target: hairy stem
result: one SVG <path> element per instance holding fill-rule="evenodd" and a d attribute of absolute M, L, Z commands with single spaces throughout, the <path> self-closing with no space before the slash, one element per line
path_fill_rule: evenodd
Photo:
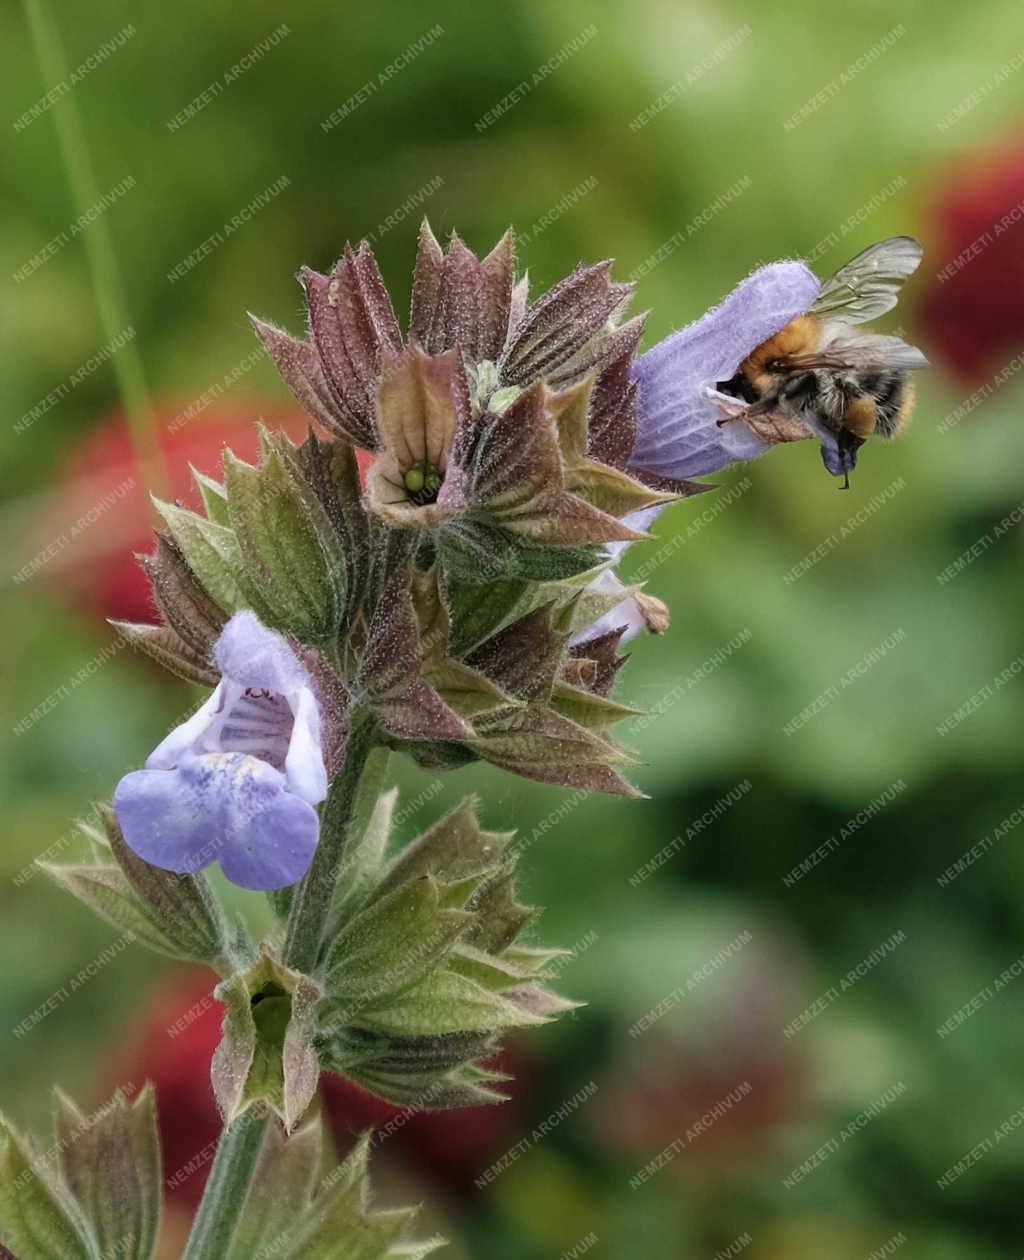
<path fill-rule="evenodd" d="M 182 1260 L 223 1260 L 228 1255 L 231 1242 L 240 1218 L 252 1174 L 269 1121 L 269 1112 L 252 1109 L 223 1130 L 205 1190 Z"/>
<path fill-rule="evenodd" d="M 363 774 L 374 747 L 375 728 L 371 719 L 357 711 L 354 715 L 344 763 L 332 781 L 321 817 L 321 836 L 314 861 L 292 899 L 283 960 L 298 971 L 311 972 L 316 965 L 339 871 L 343 869 L 351 825 L 356 814 Z M 229 1253 L 269 1120 L 269 1113 L 250 1110 L 223 1131 L 204 1195 L 182 1260 L 223 1260 Z"/>
<path fill-rule="evenodd" d="M 345 864 L 351 823 L 356 812 L 360 783 L 370 754 L 374 747 L 375 729 L 371 718 L 357 710 L 353 714 L 345 762 L 334 778 L 323 810 L 320 842 L 310 869 L 296 890 L 289 915 L 283 961 L 295 970 L 310 973 L 316 964 L 338 876 Z"/>

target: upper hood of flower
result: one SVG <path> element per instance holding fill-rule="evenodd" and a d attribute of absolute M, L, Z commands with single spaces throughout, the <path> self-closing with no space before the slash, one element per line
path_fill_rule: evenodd
<path fill-rule="evenodd" d="M 700 319 L 662 341 L 635 362 L 634 377 L 639 386 L 637 433 L 631 463 L 668 477 L 687 478 L 704 475 L 737 461 L 754 458 L 770 448 L 740 420 L 718 425 L 723 416 L 715 383 L 730 379 L 751 351 L 811 307 L 821 287 L 818 277 L 800 261 L 780 261 L 761 268 L 739 284 L 723 302 Z"/>

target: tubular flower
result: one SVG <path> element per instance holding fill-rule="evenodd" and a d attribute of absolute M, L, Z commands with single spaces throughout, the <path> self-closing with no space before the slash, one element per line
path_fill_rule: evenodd
<path fill-rule="evenodd" d="M 669 617 L 667 606 L 658 598 L 635 589 L 631 591 L 613 571 L 629 543 L 611 543 L 606 549 L 614 567 L 603 570 L 589 586 L 594 594 L 609 596 L 619 593 L 622 597 L 621 601 L 574 635 L 569 642 L 584 651 L 588 645 L 614 634 L 616 646 L 623 645 L 646 629 L 658 635 L 668 629 Z M 648 530 L 660 514 L 660 505 L 635 513 L 628 521 L 637 529 Z"/>
<path fill-rule="evenodd" d="M 319 817 L 314 807 L 327 795 L 327 776 L 320 744 L 321 713 L 309 674 L 283 637 L 267 629 L 252 612 L 242 610 L 229 619 L 213 650 L 221 680 L 210 697 L 193 716 L 175 729 L 148 757 L 145 769 L 129 773 L 119 782 L 114 803 L 127 845 L 150 864 L 181 873 L 194 872 L 219 859 L 227 877 L 243 887 L 266 890 L 293 884 L 307 871 L 319 840 Z"/>
<path fill-rule="evenodd" d="M 305 269 L 301 274 L 309 308 L 309 341 L 301 341 L 258 319 L 253 324 L 293 393 L 325 429 L 375 454 L 366 481 L 367 507 L 390 524 L 428 530 L 453 525 L 467 546 L 479 545 L 479 529 L 497 530 L 527 546 L 592 545 L 641 537 L 620 519 L 627 513 L 694 489 L 626 466 L 633 445 L 635 388 L 628 372 L 643 326 L 643 316 L 617 323 L 633 287 L 610 280 L 610 262 L 580 267 L 530 305 L 525 278 L 516 283 L 514 236 L 511 231 L 481 260 L 454 234 L 445 252 L 424 222 L 415 269 L 408 341 L 403 337 L 368 243 L 347 250 L 327 276 Z"/>
<path fill-rule="evenodd" d="M 759 345 L 811 307 L 821 287 L 818 277 L 799 261 L 780 261 L 763 267 L 741 282 L 721 304 L 692 324 L 670 336 L 636 360 L 633 376 L 639 387 L 636 440 L 630 461 L 667 478 L 688 478 L 705 475 L 739 461 L 748 460 L 765 453 L 781 435 L 738 417 L 720 424 L 724 417 L 735 414 L 736 400 L 718 391 L 715 384 L 731 379 L 745 358 Z M 813 436 L 800 422 L 788 438 Z"/>

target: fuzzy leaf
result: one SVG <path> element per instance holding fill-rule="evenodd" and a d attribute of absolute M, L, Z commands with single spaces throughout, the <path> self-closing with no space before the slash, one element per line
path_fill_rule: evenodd
<path fill-rule="evenodd" d="M 606 558 L 596 546 L 535 545 L 507 531 L 481 521 L 460 519 L 442 532 L 437 549 L 451 599 L 453 580 L 464 588 L 468 600 L 484 600 L 500 609 L 509 579 L 538 583 L 570 578 L 593 569 Z M 461 645 L 464 635 L 460 627 L 461 609 L 454 603 L 451 609 L 455 642 Z M 544 599 L 544 592 L 538 592 L 538 603 Z M 485 586 L 491 593 L 489 597 L 480 588 Z"/>
<path fill-rule="evenodd" d="M 450 883 L 486 873 L 496 868 L 513 833 L 486 832 L 480 827 L 477 815 L 478 803 L 476 797 L 467 797 L 428 829 L 399 852 L 380 884 L 380 893 L 385 892 L 426 875 Z"/>
<path fill-rule="evenodd" d="M 579 665 L 578 684 L 599 695 L 607 696 L 614 685 L 616 675 L 628 658 L 617 651 L 624 630 L 620 627 L 570 647 L 570 662 Z"/>
<path fill-rule="evenodd" d="M 476 735 L 466 743 L 482 757 L 514 773 L 540 781 L 630 796 L 639 794 L 613 767 L 614 763 L 628 760 L 628 756 L 606 738 L 595 734 L 548 708 L 532 706 L 527 708 L 482 715 L 477 722 Z"/>
<path fill-rule="evenodd" d="M 603 728 L 631 716 L 635 716 L 644 711 L 634 707 L 622 704 L 589 690 L 576 688 L 560 681 L 555 685 L 551 702 L 554 710 L 581 726 L 589 728 Z"/>
<path fill-rule="evenodd" d="M 136 940 L 155 952 L 175 959 L 182 956 L 178 947 L 154 922 L 139 900 L 123 872 L 111 866 L 41 864 L 43 869 L 65 888 L 106 921 L 128 933 Z"/>
<path fill-rule="evenodd" d="M 211 648 L 226 620 L 224 613 L 202 586 L 177 545 L 166 535 L 158 534 L 155 552 L 139 559 L 150 581 L 154 599 L 164 621 L 190 648 L 197 664 L 208 664 Z M 225 520 L 210 516 L 223 526 Z"/>
<path fill-rule="evenodd" d="M 457 657 L 465 657 L 484 641 L 509 624 L 551 598 L 550 588 L 539 582 L 519 578 L 495 579 L 485 585 L 473 581 L 472 577 L 462 578 L 449 570 L 443 575 L 444 591 L 451 619 L 450 636 L 450 649 Z"/>
<path fill-rule="evenodd" d="M 594 380 L 592 376 L 563 391 L 548 394 L 548 407 L 555 421 L 559 443 L 566 469 L 566 487 L 604 512 L 620 517 L 656 504 L 667 504 L 677 497 L 645 485 L 624 471 L 589 456 L 588 415 L 592 402 Z"/>
<path fill-rule="evenodd" d="M 288 1137 L 277 1123 L 269 1125 L 240 1221 L 226 1260 L 251 1260 L 255 1257 L 272 1257 L 289 1254 L 288 1243 L 295 1234 L 296 1222 L 309 1207 L 321 1164 L 321 1122 L 316 1118 Z"/>
<path fill-rule="evenodd" d="M 418 982 L 441 961 L 451 944 L 469 925 L 473 918 L 458 908 L 447 908 L 442 904 L 441 887 L 431 876 L 411 880 L 386 894 L 353 919 L 331 944 L 326 963 L 326 984 L 330 998 L 352 1005 L 349 1022 L 364 1009 L 386 1005 L 392 998 Z"/>
<path fill-rule="evenodd" d="M 313 339 L 325 377 L 345 426 L 359 446 L 374 450 L 377 444 L 374 422 L 374 387 L 383 360 L 401 351 L 401 334 L 369 245 L 364 241 L 356 252 L 348 245 L 328 277 L 304 267 L 299 274 L 307 293 Z"/>
<path fill-rule="evenodd" d="M 620 582 L 616 576 L 604 569 L 598 579 L 583 586 L 564 583 L 559 586 L 560 605 L 555 621 L 557 628 L 568 635 L 574 635 L 589 628 L 628 599 L 635 598 L 642 588 L 639 584 L 627 586 Z"/>
<path fill-rule="evenodd" d="M 377 1009 L 365 1018 L 369 1025 L 381 1031 L 402 1035 L 431 1034 L 472 1031 L 494 1032 L 546 1022 L 544 1017 L 533 1014 L 469 979 L 446 970 L 435 970 L 414 987 L 402 993 L 390 1008 Z"/>
<path fill-rule="evenodd" d="M 471 901 L 476 916 L 474 924 L 463 939 L 467 945 L 491 955 L 498 955 L 509 947 L 523 929 L 537 914 L 536 909 L 519 903 L 515 894 L 515 877 L 513 871 L 507 871 L 483 885 Z"/>
<path fill-rule="evenodd" d="M 638 315 L 613 330 L 602 344 L 589 406 L 587 452 L 593 458 L 613 467 L 628 468 L 636 438 L 636 398 L 638 387 L 632 376 L 634 355 L 644 330 L 646 315 Z"/>
<path fill-rule="evenodd" d="M 509 1078 L 498 1073 L 488 1072 L 470 1063 L 465 1063 L 449 1071 L 432 1070 L 414 1071 L 407 1067 L 391 1068 L 374 1064 L 348 1069 L 346 1074 L 369 1091 L 395 1104 L 427 1110 L 437 1110 L 486 1105 L 506 1101 L 508 1096 L 494 1086 Z M 493 1040 L 488 1034 L 487 1038 L 493 1051 Z"/>
<path fill-rule="evenodd" d="M 577 356 L 601 333 L 609 319 L 625 304 L 632 292 L 633 285 L 613 283 L 610 278 L 610 261 L 587 266 L 582 264 L 529 307 L 510 338 L 500 361 L 502 380 L 524 386 L 545 375 L 556 380 L 573 374 L 565 366 Z M 590 364 L 582 363 L 575 373 L 579 375 L 588 370 Z"/>
<path fill-rule="evenodd" d="M 369 1134 L 363 1136 L 353 1153 L 329 1177 L 330 1187 L 316 1199 L 304 1218 L 297 1222 L 294 1234 L 296 1241 L 287 1254 L 290 1260 L 381 1260 L 390 1257 L 425 1255 L 441 1243 L 441 1239 L 403 1247 L 399 1242 L 417 1216 L 418 1208 L 407 1208 L 370 1213 L 367 1179 L 367 1163 Z"/>
<path fill-rule="evenodd" d="M 102 806 L 98 811 L 104 831 L 82 826 L 83 833 L 90 838 L 100 858 L 96 864 L 41 864 L 50 876 L 112 925 L 131 933 L 136 940 L 156 952 L 175 959 L 221 965 L 229 950 L 221 917 L 203 875 L 177 874 L 146 864 L 125 845 L 114 812 Z"/>
<path fill-rule="evenodd" d="M 96 1260 L 99 1254 L 94 1240 L 89 1236 L 83 1216 L 73 1223 L 76 1214 L 75 1205 L 66 1201 L 66 1197 L 51 1177 L 40 1171 L 26 1153 L 20 1140 L 6 1122 L 0 1117 L 0 1242 L 15 1250 L 20 1260 Z"/>
<path fill-rule="evenodd" d="M 112 620 L 110 624 L 114 626 L 131 646 L 153 660 L 169 672 L 184 680 L 205 687 L 213 687 L 218 683 L 219 675 L 210 665 L 208 655 L 199 655 L 170 626 L 156 626 Z"/>
<path fill-rule="evenodd" d="M 468 663 L 449 656 L 451 631 L 447 607 L 441 594 L 438 569 L 434 566 L 425 573 L 413 572 L 412 594 L 416 618 L 424 648 L 424 669 L 427 679 L 446 703 L 464 718 L 472 719 L 477 714 L 510 702 L 511 698 L 493 681 Z"/>
<path fill-rule="evenodd" d="M 453 232 L 446 254 L 442 250 L 425 222 L 421 229 L 419 254 L 414 278 L 411 334 L 433 355 L 458 345 L 471 361 L 495 360 L 504 344 L 508 328 L 515 259 L 515 237 L 509 229 L 488 256 L 481 261 Z"/>
<path fill-rule="evenodd" d="M 174 944 L 179 958 L 216 963 L 226 952 L 223 926 L 218 907 L 204 874 L 180 874 L 150 865 L 137 856 L 125 843 L 115 815 L 110 811 L 105 813 L 106 834 L 111 851 L 132 889 L 146 908 L 152 920 Z"/>
<path fill-rule="evenodd" d="M 645 536 L 565 489 L 563 477 L 564 466 L 548 407 L 548 392 L 540 382 L 518 396 L 503 412 L 482 418 L 467 491 L 467 500 L 485 509 L 502 528 L 522 537 L 531 545 L 573 545 L 635 540 Z"/>
<path fill-rule="evenodd" d="M 430 352 L 432 346 L 432 328 L 435 321 L 440 291 L 444 253 L 425 218 L 420 227 L 418 252 L 414 270 L 410 319 L 410 339 L 417 342 Z"/>
<path fill-rule="evenodd" d="M 293 453 L 305 479 L 318 498 L 338 539 L 346 570 L 346 619 L 350 625 L 366 598 L 376 533 L 383 527 L 367 514 L 363 506 L 359 468 L 354 450 L 344 442 L 321 442 L 311 430 L 306 442 Z"/>
<path fill-rule="evenodd" d="M 200 493 L 207 518 L 226 527 L 230 525 L 226 488 L 222 484 L 189 464 L 190 471 Z"/>
<path fill-rule="evenodd" d="M 186 509 L 154 499 L 154 504 L 165 520 L 180 551 L 206 591 L 219 607 L 229 614 L 250 605 L 246 595 L 248 585 L 239 544 L 232 530 Z M 259 606 L 253 603 L 254 608 L 259 611 Z"/>
<path fill-rule="evenodd" d="M 474 981 L 483 987 L 498 992 L 514 990 L 537 978 L 539 969 L 504 957 L 490 954 L 474 946 L 460 942 L 453 952 L 447 968 L 452 971 Z"/>
<path fill-rule="evenodd" d="M 132 1104 L 119 1095 L 95 1117 L 86 1117 L 67 1096 L 57 1091 L 57 1136 L 61 1149 L 61 1165 L 65 1180 L 89 1220 L 103 1256 L 122 1256 L 129 1260 L 149 1260 L 156 1245 L 163 1199 L 162 1166 L 153 1087 L 148 1084 Z"/>
<path fill-rule="evenodd" d="M 382 595 L 371 621 L 356 683 L 355 690 L 387 731 L 401 739 L 460 740 L 469 734 L 470 728 L 441 698 L 425 679 L 422 672 L 425 651 L 420 638 L 406 574 L 400 571 L 395 573 Z"/>
<path fill-rule="evenodd" d="M 552 605 L 545 605 L 517 620 L 480 645 L 468 659 L 469 664 L 495 682 L 505 692 L 520 700 L 529 701 L 546 700 L 549 696 L 564 653 L 567 635 L 556 632 L 552 624 Z"/>
<path fill-rule="evenodd" d="M 382 790 L 389 754 L 387 748 L 376 748 L 371 751 L 360 785 L 355 814 L 346 839 L 345 851 L 337 871 L 331 875 L 334 881 L 333 910 L 349 913 L 353 907 L 359 907 L 378 879 L 391 829 L 393 811 L 398 789 Z"/>
<path fill-rule="evenodd" d="M 250 314 L 250 319 L 267 352 L 299 404 L 330 433 L 369 449 L 374 449 L 375 440 L 372 428 L 364 414 L 354 415 L 327 379 L 316 346 L 293 337 L 285 331 Z"/>
<path fill-rule="evenodd" d="M 306 642 L 328 638 L 337 628 L 345 596 L 340 584 L 346 570 L 324 510 L 310 488 L 301 486 L 297 469 L 289 465 L 279 450 L 271 450 L 258 468 L 238 460 L 228 452 L 225 457 L 225 474 L 231 523 L 246 570 L 247 590 L 258 592 L 273 626 L 290 631 Z"/>

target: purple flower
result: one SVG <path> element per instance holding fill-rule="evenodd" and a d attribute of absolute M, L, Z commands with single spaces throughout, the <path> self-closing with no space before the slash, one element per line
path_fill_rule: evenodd
<path fill-rule="evenodd" d="M 660 634 L 668 627 L 668 610 L 661 600 L 641 592 L 629 594 L 629 590 L 613 570 L 631 543 L 627 542 L 605 543 L 605 549 L 613 563 L 602 571 L 590 584 L 589 589 L 604 594 L 624 593 L 622 601 L 570 638 L 570 646 L 579 646 L 617 632 L 617 645 L 622 646 L 646 629 Z M 627 515 L 623 521 L 637 531 L 649 531 L 666 505 L 659 504 Z"/>
<path fill-rule="evenodd" d="M 770 447 L 740 418 L 718 425 L 726 414 L 735 414 L 737 400 L 718 392 L 716 384 L 731 379 L 745 358 L 759 345 L 811 307 L 820 289 L 820 281 L 802 262 L 782 261 L 767 265 L 747 278 L 719 305 L 696 322 L 668 337 L 637 360 L 632 374 L 638 385 L 637 432 L 630 465 L 668 478 L 690 478 L 711 473 L 730 464 L 762 455 Z"/>
<path fill-rule="evenodd" d="M 327 776 L 320 744 L 321 713 L 310 676 L 284 638 L 263 626 L 253 612 L 237 612 L 224 627 L 213 651 L 222 680 L 199 710 L 170 734 L 149 756 L 145 769 L 124 775 L 115 793 L 115 807 L 126 842 L 147 863 L 176 872 L 195 872 L 218 859 L 230 881 L 247 888 L 266 890 L 292 885 L 304 875 L 312 860 L 319 838 L 319 816 L 314 808 L 327 794 Z"/>

